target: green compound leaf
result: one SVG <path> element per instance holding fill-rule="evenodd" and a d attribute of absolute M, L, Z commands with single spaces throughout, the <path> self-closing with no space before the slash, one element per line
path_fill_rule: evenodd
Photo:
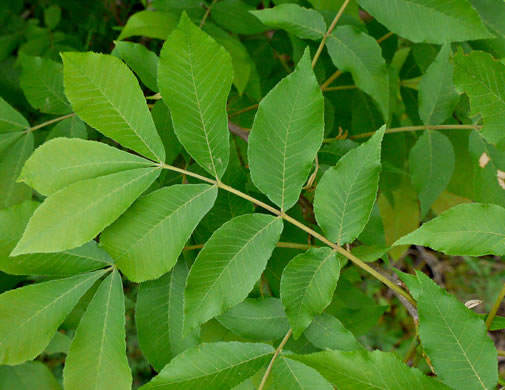
<path fill-rule="evenodd" d="M 271 200 L 285 211 L 289 209 L 297 202 L 302 188 L 309 174 L 315 157 L 322 143 L 324 132 L 324 100 L 319 86 L 312 70 L 309 52 L 307 48 L 296 69 L 296 70 L 277 84 L 261 102 L 258 109 L 249 139 L 249 145 L 248 154 L 252 180 L 258 188 L 264 192 Z"/>
<path fill-rule="evenodd" d="M 297 361 L 288 358 L 282 357 L 277 358 L 272 369 L 273 382 L 276 390 L 332 390 L 333 386 L 320 375 L 316 370 Z"/>
<path fill-rule="evenodd" d="M 389 0 L 385 3 L 372 0 L 359 0 L 360 6 L 373 16 L 381 23 L 394 33 L 414 42 L 423 42 L 441 44 L 446 42 L 485 39 L 494 37 L 485 27 L 478 14 L 467 0 Z"/>
<path fill-rule="evenodd" d="M 121 58 L 138 76 L 144 85 L 154 92 L 158 92 L 157 79 L 158 56 L 141 44 L 123 41 L 115 41 L 115 49 Z"/>
<path fill-rule="evenodd" d="M 135 312 L 135 318 L 139 343 L 143 353 L 155 370 L 160 372 L 164 366 L 176 356 L 187 349 L 199 344 L 199 328 L 194 329 L 183 337 L 183 295 L 188 269 L 184 261 L 178 261 L 172 270 L 167 274 L 156 280 L 144 282 L 139 287 Z"/>
<path fill-rule="evenodd" d="M 99 142 L 67 138 L 56 138 L 39 146 L 25 163 L 18 180 L 27 184 L 45 196 L 49 196 L 65 187 L 80 181 L 91 179 L 127 170 L 146 167 L 154 165 L 150 161 Z"/>
<path fill-rule="evenodd" d="M 29 124 L 23 115 L 22 115 L 10 105 L 0 96 L 0 136 L 4 136 L 4 133 L 20 132 L 29 128 Z"/>
<path fill-rule="evenodd" d="M 167 39 L 161 52 L 158 71 L 158 85 L 164 100 L 171 112 L 175 132 L 180 141 L 196 162 L 212 175 L 221 178 L 225 171 L 229 160 L 229 140 L 228 121 L 226 111 L 226 102 L 233 78 L 233 70 L 230 55 L 209 36 L 192 23 L 187 15 L 183 13 L 179 25 Z"/>
<path fill-rule="evenodd" d="M 480 131 L 489 143 L 495 144 L 501 150 L 505 150 L 505 133 L 502 131 L 505 124 L 505 88 L 504 84 L 505 64 L 495 60 L 490 54 L 479 51 L 473 51 L 470 55 L 466 55 L 460 50 L 453 58 L 455 66 L 454 79 L 454 84 L 460 92 L 464 92 L 470 97 L 471 115 L 482 114 L 483 126 Z"/>
<path fill-rule="evenodd" d="M 216 318 L 223 326 L 239 336 L 250 340 L 267 341 L 279 339 L 285 335 L 289 330 L 289 324 L 280 299 L 271 297 L 255 298 L 248 298 Z"/>
<path fill-rule="evenodd" d="M 212 235 L 198 255 L 190 271 L 187 281 L 184 297 L 184 326 L 187 331 L 224 312 L 244 300 L 252 289 L 264 270 L 283 229 L 283 223 L 281 219 L 271 216 L 259 214 L 250 214 L 237 217 L 227 222 Z"/>
<path fill-rule="evenodd" d="M 82 296 L 105 271 L 97 271 L 92 273 L 31 285 L 6 292 L 0 295 L 0 364 L 16 365 L 33 359 L 39 355 L 49 343 L 57 329 Z"/>
<path fill-rule="evenodd" d="M 84 53 L 68 52 L 62 54 L 64 69 L 64 78 L 65 92 L 76 114 L 91 126 L 110 138 L 148 158 L 160 162 L 164 160 L 165 154 L 162 142 L 157 132 L 138 81 L 134 75 L 122 61 L 113 56 L 90 52 Z"/>
<path fill-rule="evenodd" d="M 258 11 L 250 11 L 250 13 L 257 17 L 262 23 L 270 27 L 283 29 L 293 34 L 302 39 L 321 40 L 326 31 L 326 24 L 322 15 L 318 12 L 312 9 L 308 9 L 295 4 L 281 4 L 273 8 L 268 8 Z"/>
<path fill-rule="evenodd" d="M 433 203 L 446 188 L 453 174 L 455 162 L 455 156 L 453 147 L 451 142 L 446 136 L 439 132 L 431 130 L 426 130 L 411 149 L 409 155 L 409 167 L 411 176 L 411 180 L 418 194 L 421 208 L 421 216 L 425 216 L 431 207 Z"/>
<path fill-rule="evenodd" d="M 450 390 L 450 388 L 433 378 L 426 376 L 418 369 L 409 367 L 398 359 L 395 354 L 382 352 L 377 350 L 373 352 L 363 350 L 354 352 L 332 351 L 327 351 L 315 353 L 308 355 L 290 355 L 289 357 L 305 364 L 316 370 L 327 380 L 341 390 L 361 390 L 365 389 L 376 390 L 403 390 L 407 389 L 424 390 Z"/>
<path fill-rule="evenodd" d="M 152 183 L 160 175 L 160 169 L 154 168 L 139 168 L 77 182 L 61 189 L 50 196 L 44 202 L 34 213 L 21 239 L 10 255 L 14 256 L 28 253 L 49 252 L 55 252 L 78 247 L 92 239 L 121 215 Z"/>
<path fill-rule="evenodd" d="M 384 119 L 389 118 L 389 80 L 385 61 L 382 56 L 381 49 L 376 40 L 369 35 L 362 32 L 351 26 L 338 26 L 328 38 L 326 45 L 330 56 L 335 66 L 342 72 L 351 72 L 356 86 L 373 98 L 377 104 L 381 112 Z"/>
<path fill-rule="evenodd" d="M 316 316 L 304 333 L 305 337 L 315 346 L 322 349 L 331 349 L 345 351 L 352 351 L 362 349 L 363 347 L 356 339 L 352 332 L 345 328 L 341 322 L 336 318 L 328 314 L 324 313 L 323 314 Z"/>
<path fill-rule="evenodd" d="M 338 161 L 336 166 L 331 168 L 326 171 L 317 187 L 314 202 L 314 208 L 316 219 L 330 240 L 341 245 L 352 242 L 364 229 L 370 217 L 376 198 L 381 167 L 380 159 L 381 155 L 381 144 L 385 129 L 384 125 L 370 140 L 356 148 L 350 150 Z"/>
<path fill-rule="evenodd" d="M 495 388 L 498 378 L 497 353 L 493 341 L 488 335 L 484 321 L 462 303 L 439 287 L 428 277 L 420 272 L 416 272 L 422 291 L 418 300 L 419 326 L 419 336 L 425 352 L 430 359 L 437 375 L 448 385 L 455 389 L 482 390 Z"/>
<path fill-rule="evenodd" d="M 329 305 L 336 287 L 340 273 L 340 263 L 336 257 L 336 252 L 329 248 L 311 249 L 293 258 L 283 271 L 280 285 L 281 299 L 284 306 L 290 324 L 293 331 L 294 338 L 297 339 L 312 321 L 315 316 L 322 313 L 325 307 Z"/>
<path fill-rule="evenodd" d="M 25 162 L 33 151 L 34 145 L 34 137 L 32 132 L 24 134 L 8 146 L 4 152 L 0 151 L 0 208 L 6 208 L 13 205 L 32 198 L 32 190 L 25 184 L 16 182 L 18 177 Z"/>
<path fill-rule="evenodd" d="M 115 260 L 119 268 L 129 279 L 138 282 L 157 278 L 170 270 L 175 264 L 187 241 L 198 224 L 214 204 L 218 192 L 216 187 L 203 184 L 185 184 L 166 187 L 151 193 L 137 200 L 127 212 L 101 234 L 101 244 Z"/>
<path fill-rule="evenodd" d="M 153 380 L 140 389 L 149 390 L 153 389 L 164 390 L 230 390 L 253 375 L 263 367 L 272 357 L 274 350 L 272 346 L 264 344 L 254 343 L 224 342 L 204 344 L 192 348 L 175 357 Z"/>
<path fill-rule="evenodd" d="M 122 283 L 120 274 L 115 270 L 102 282 L 81 319 L 72 342 L 65 364 L 63 375 L 65 388 L 75 390 L 97 390 L 106 389 L 129 390 L 132 384 L 132 377 L 126 354 L 125 329 L 125 309 Z"/>
<path fill-rule="evenodd" d="M 455 107 L 459 100 L 459 96 L 455 89 L 453 82 L 454 65 L 449 62 L 449 55 L 452 54 L 450 44 L 444 44 L 433 63 L 429 67 L 419 83 L 419 115 L 425 125 L 437 125 L 442 123 L 450 117 Z"/>
<path fill-rule="evenodd" d="M 47 58 L 27 56 L 21 56 L 22 71 L 20 79 L 20 84 L 29 103 L 35 108 L 45 113 L 54 114 L 66 114 L 72 111 L 70 104 L 64 94 L 62 65 Z"/>
<path fill-rule="evenodd" d="M 426 246 L 438 251 L 451 255 L 460 256 L 458 255 L 480 256 L 491 254 L 501 256 L 505 255 L 505 209 L 499 206 L 491 204 L 470 203 L 455 206 L 446 211 L 436 218 L 424 224 L 418 229 L 395 242 L 394 246 L 405 244 Z"/>
<path fill-rule="evenodd" d="M 39 253 L 23 255 L 11 257 L 0 258 L 0 270 L 7 273 L 15 275 L 43 275 L 66 276 L 97 270 L 113 263 L 113 261 L 107 253 L 102 249 L 98 247 L 96 241 L 90 241 L 82 246 L 74 249 L 53 253 Z"/>

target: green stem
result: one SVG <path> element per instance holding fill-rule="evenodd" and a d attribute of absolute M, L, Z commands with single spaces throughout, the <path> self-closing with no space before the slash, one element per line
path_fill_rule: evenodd
<path fill-rule="evenodd" d="M 486 322 L 487 329 L 489 329 L 496 315 L 501 304 L 505 297 L 505 284 L 504 284 L 492 308 L 487 317 Z"/>
<path fill-rule="evenodd" d="M 338 21 L 342 15 L 350 0 L 345 0 L 345 1 L 340 8 L 338 12 L 324 36 L 321 42 L 313 59 L 312 64 L 312 68 L 314 68 L 320 56 L 325 45 L 327 39 L 334 29 L 335 28 Z"/>
<path fill-rule="evenodd" d="M 416 308 L 416 303 L 409 293 L 396 284 L 345 249 L 330 241 L 325 237 L 288 215 L 279 210 L 253 197 L 225 184 L 218 180 L 214 180 L 183 169 L 166 164 L 160 162 L 159 167 L 167 169 L 199 179 L 236 195 L 251 202 L 256 205 L 265 209 L 289 222 L 334 249 L 339 253 L 346 257 L 352 262 L 359 267 L 370 274 L 410 302 Z"/>
<path fill-rule="evenodd" d="M 47 126 L 52 124 L 63 120 L 71 117 L 75 116 L 75 113 L 71 113 L 63 116 L 58 117 L 54 119 L 44 122 L 40 124 L 26 129 L 25 132 L 31 132 L 43 127 Z"/>
<path fill-rule="evenodd" d="M 217 0 L 213 0 L 211 4 L 207 7 L 206 11 L 202 19 L 199 27 L 202 28 L 206 21 L 210 13 L 212 8 L 217 2 Z"/>
<path fill-rule="evenodd" d="M 289 339 L 292 333 L 292 329 L 289 329 L 289 330 L 275 351 L 273 356 L 266 370 L 264 375 L 258 388 L 258 390 L 263 390 L 267 380 L 271 372 L 274 363 L 277 357 Z"/>
<path fill-rule="evenodd" d="M 498 357 L 499 356 L 505 357 L 505 351 L 499 350 L 497 350 Z"/>
<path fill-rule="evenodd" d="M 323 88 L 322 91 L 325 92 L 335 91 L 344 90 L 355 89 L 358 87 L 355 85 L 342 85 L 344 86 L 339 86 Z"/>
<path fill-rule="evenodd" d="M 419 340 L 417 336 L 415 336 L 411 343 L 407 352 L 403 360 L 404 363 L 408 363 L 412 358 L 416 356 L 416 353 L 417 347 L 419 344 Z"/>

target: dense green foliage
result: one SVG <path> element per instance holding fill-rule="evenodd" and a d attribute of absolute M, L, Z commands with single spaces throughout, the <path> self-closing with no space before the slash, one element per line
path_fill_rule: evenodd
<path fill-rule="evenodd" d="M 498 0 L 203 0 L 38 1 L 5 0 L 0 3 L 0 390 L 257 389 L 495 390 L 505 384 L 500 365 L 505 356 L 503 334 L 505 319 L 499 311 L 505 296 L 505 32 L 505 2 Z"/>

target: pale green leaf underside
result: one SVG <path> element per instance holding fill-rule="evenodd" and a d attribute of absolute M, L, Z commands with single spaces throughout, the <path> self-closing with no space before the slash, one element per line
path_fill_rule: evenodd
<path fill-rule="evenodd" d="M 26 162 L 19 177 L 19 181 L 24 182 L 42 194 L 47 196 L 67 186 L 82 180 L 90 179 L 131 169 L 147 167 L 154 165 L 150 161 L 99 142 L 83 140 L 75 138 L 56 138 L 39 146 Z"/>
<path fill-rule="evenodd" d="M 356 339 L 354 335 L 347 329 L 343 325 L 338 319 L 328 314 L 324 313 L 315 317 L 310 325 L 304 332 L 305 337 L 315 346 L 322 349 L 330 349 L 344 351 L 352 351 L 362 349 L 363 347 Z"/>
<path fill-rule="evenodd" d="M 47 58 L 27 56 L 21 56 L 22 71 L 19 82 L 28 101 L 33 107 L 45 113 L 56 114 L 65 114 L 72 111 L 70 104 L 64 94 L 62 65 Z"/>
<path fill-rule="evenodd" d="M 333 390 L 333 386 L 327 381 L 314 369 L 295 360 L 283 357 L 278 357 L 275 362 L 272 371 L 273 383 L 275 387 L 275 390 Z"/>
<path fill-rule="evenodd" d="M 255 298 L 248 298 L 218 317 L 217 320 L 225 327 L 234 333 L 241 337 L 252 340 L 265 341 L 275 340 L 284 336 L 289 331 L 289 324 L 280 299 L 271 297 Z"/>
<path fill-rule="evenodd" d="M 424 375 L 421 371 L 415 368 L 411 368 L 399 360 L 395 354 L 383 352 L 378 350 L 371 352 L 362 350 L 350 352 L 334 351 L 319 352 L 309 355 L 291 355 L 290 358 L 295 359 L 315 369 L 327 380 L 341 390 L 404 390 L 408 389 L 417 390 L 449 390 L 451 389 L 435 379 Z"/>
<path fill-rule="evenodd" d="M 449 55 L 452 54 L 450 44 L 443 45 L 434 62 L 428 67 L 419 84 L 419 115 L 425 125 L 439 125 L 449 118 L 459 100 L 459 96 L 455 89 L 453 82 L 454 65 L 449 62 Z"/>
<path fill-rule="evenodd" d="M 432 220 L 423 224 L 420 228 L 396 241 L 394 245 L 412 244 L 426 246 L 438 251 L 451 255 L 459 255 L 480 256 L 490 254 L 501 256 L 505 255 L 505 209 L 499 206 L 491 204 L 469 203 L 471 204 L 462 204 L 451 208 Z"/>
<path fill-rule="evenodd" d="M 106 252 L 98 247 L 96 241 L 90 241 L 82 246 L 74 249 L 53 253 L 39 253 L 29 254 L 11 257 L 0 258 L 0 270 L 7 273 L 15 275 L 48 275 L 67 276 L 96 270 L 112 264 L 114 262 Z"/>
<path fill-rule="evenodd" d="M 325 307 L 329 305 L 336 287 L 340 272 L 340 264 L 336 257 L 336 252 L 329 248 L 310 249 L 310 250 L 293 258 L 285 268 L 282 274 L 280 289 L 281 299 L 296 340 L 312 321 L 315 315 L 321 314 Z"/>
<path fill-rule="evenodd" d="M 306 50 L 295 71 L 281 81 L 262 99 L 257 112 L 249 139 L 249 145 L 248 154 L 252 180 L 258 188 L 262 191 L 276 204 L 285 211 L 289 209 L 297 202 L 302 188 L 310 171 L 315 157 L 321 145 L 324 134 L 324 103 L 322 93 L 312 70 L 309 51 Z"/>
<path fill-rule="evenodd" d="M 101 234 L 101 244 L 111 255 L 120 269 L 129 279 L 138 282 L 157 278 L 170 270 L 175 264 L 187 241 L 198 224 L 215 202 L 218 192 L 216 187 L 203 184 L 182 184 L 163 188 L 147 195 L 135 202 L 130 209 Z"/>
<path fill-rule="evenodd" d="M 478 14 L 467 0 L 389 0 L 385 2 L 378 2 L 374 0 L 359 0 L 359 4 L 363 8 L 391 31 L 414 42 L 425 42 L 439 44 L 447 42 L 492 38 L 494 37 L 485 27 Z"/>
<path fill-rule="evenodd" d="M 32 198 L 32 190 L 25 184 L 16 182 L 24 163 L 33 151 L 34 143 L 34 138 L 33 133 L 27 133 L 8 146 L 6 150 L 0 153 L 0 208 L 6 208 L 10 206 L 21 202 Z"/>
<path fill-rule="evenodd" d="M 14 256 L 27 253 L 50 252 L 56 252 L 74 248 L 84 244 L 92 239 L 115 220 L 132 204 L 134 200 L 144 192 L 160 174 L 160 170 L 156 168 L 139 168 L 87 180 L 83 180 L 63 188 L 50 196 L 44 202 L 34 213 L 21 239 L 11 254 Z"/>
<path fill-rule="evenodd" d="M 3 133 L 17 132 L 22 131 L 28 128 L 29 124 L 23 116 L 16 110 L 11 106 L 0 96 L 0 134 Z"/>
<path fill-rule="evenodd" d="M 269 215 L 255 214 L 250 214 L 237 217 L 226 223 L 213 234 L 200 252 L 191 269 L 188 278 L 184 295 L 184 326 L 187 331 L 224 312 L 244 300 L 252 289 L 264 270 L 274 248 L 280 237 L 283 227 L 282 220 Z"/>
<path fill-rule="evenodd" d="M 126 354 L 125 329 L 125 310 L 122 281 L 119 272 L 113 271 L 100 285 L 82 318 L 77 329 L 65 363 L 65 367 L 63 373 L 65 389 L 78 390 L 131 390 L 132 378 Z"/>
<path fill-rule="evenodd" d="M 231 389 L 259 371 L 271 358 L 274 351 L 272 346 L 264 344 L 254 343 L 220 342 L 216 343 L 204 344 L 192 348 L 184 352 L 175 358 L 150 382 L 140 389 L 145 390 L 157 389 L 162 390 L 227 390 Z"/>
<path fill-rule="evenodd" d="M 458 90 L 467 94 L 470 100 L 471 111 L 473 115 L 482 114 L 483 126 L 480 132 L 486 138 L 489 143 L 496 144 L 499 149 L 505 150 L 505 134 L 503 130 L 505 123 L 505 64 L 495 60 L 490 54 L 479 51 L 473 51 L 470 55 L 465 55 L 460 51 L 453 58 L 455 66 L 454 77 L 454 82 Z"/>
<path fill-rule="evenodd" d="M 233 70 L 230 55 L 209 36 L 192 23 L 188 16 L 184 13 L 181 18 L 179 25 L 166 40 L 161 52 L 158 70 L 158 85 L 164 100 L 171 112 L 175 132 L 180 141 L 196 162 L 212 175 L 220 178 L 225 173 L 229 158 L 229 142 L 228 121 L 226 111 L 226 104 L 233 77 Z"/>
<path fill-rule="evenodd" d="M 317 40 L 322 39 L 326 31 L 326 24 L 322 15 L 318 12 L 312 9 L 308 9 L 295 4 L 281 4 L 273 8 L 268 8 L 258 11 L 249 11 L 254 15 L 264 24 L 271 27 L 283 29 L 293 34 L 302 39 L 308 39 Z"/>
<path fill-rule="evenodd" d="M 379 45 L 375 39 L 351 26 L 338 26 L 328 38 L 326 45 L 330 56 L 333 62 L 338 69 L 343 72 L 351 72 L 356 86 L 372 97 L 377 104 L 382 114 L 383 118 L 387 119 L 389 116 L 389 83 L 385 60 L 383 59 L 381 49 Z"/>
<path fill-rule="evenodd" d="M 135 311 L 135 319 L 139 344 L 144 355 L 156 371 L 160 372 L 165 365 L 176 356 L 190 347 L 197 345 L 199 341 L 199 328 L 189 331 L 187 335 L 183 337 L 183 295 L 188 269 L 184 261 L 179 261 L 169 273 L 156 280 L 140 283 Z"/>
<path fill-rule="evenodd" d="M 430 359 L 437 375 L 447 384 L 455 389 L 476 390 L 485 390 L 495 388 L 498 378 L 497 353 L 493 342 L 488 335 L 484 321 L 453 296 L 448 294 L 421 272 L 416 272 L 422 292 L 418 300 L 419 326 L 419 335 L 424 350 Z"/>
<path fill-rule="evenodd" d="M 451 142 L 446 136 L 439 132 L 431 130 L 426 130 L 411 149 L 409 155 L 409 167 L 411 176 L 411 180 L 418 194 L 421 208 L 421 216 L 426 215 L 433 203 L 446 188 L 452 176 L 454 170 L 455 158 L 454 150 Z"/>
<path fill-rule="evenodd" d="M 370 217 L 376 198 L 381 167 L 380 159 L 381 153 L 381 144 L 385 129 L 384 125 L 370 140 L 345 154 L 338 162 L 336 166 L 327 170 L 323 176 L 316 190 L 314 202 L 314 208 L 316 219 L 330 240 L 341 245 L 352 242 L 364 229 Z"/>
<path fill-rule="evenodd" d="M 113 56 L 90 52 L 84 53 L 68 52 L 63 54 L 65 92 L 76 114 L 90 125 L 102 133 L 118 142 L 123 146 L 131 149 L 146 157 L 159 162 L 164 160 L 165 154 L 162 142 L 157 132 L 138 81 L 134 75 L 122 61 Z"/>
<path fill-rule="evenodd" d="M 0 364 L 14 365 L 33 359 L 44 350 L 51 340 L 57 329 L 81 297 L 103 273 L 103 271 L 96 272 L 27 286 L 6 292 L 0 295 Z"/>

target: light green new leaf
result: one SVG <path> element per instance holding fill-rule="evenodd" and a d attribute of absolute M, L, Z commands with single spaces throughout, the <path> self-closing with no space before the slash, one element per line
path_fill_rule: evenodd
<path fill-rule="evenodd" d="M 505 255 L 505 209 L 499 206 L 491 204 L 469 203 L 455 206 L 444 212 L 432 220 L 423 224 L 420 228 L 396 241 L 394 246 L 405 244 L 426 246 L 438 251 L 451 255 L 458 255 L 481 256 L 489 254 L 500 256 Z"/>
<path fill-rule="evenodd" d="M 98 271 L 91 273 L 30 285 L 0 294 L 0 364 L 16 365 L 33 359 L 42 352 L 51 340 L 58 327 L 83 295 L 104 272 Z"/>
<path fill-rule="evenodd" d="M 192 348 L 175 357 L 153 380 L 140 389 L 149 390 L 153 389 L 162 390 L 228 390 L 233 388 L 256 373 L 270 360 L 274 351 L 271 345 L 255 343 L 223 342 L 204 344 Z"/>
<path fill-rule="evenodd" d="M 351 150 L 342 157 L 335 166 L 327 170 L 317 186 L 314 202 L 314 211 L 318 223 L 323 229 L 330 240 L 340 245 L 352 242 L 363 230 L 369 220 L 376 198 L 381 167 L 380 159 L 381 155 L 381 144 L 385 130 L 385 125 L 368 141 Z"/>
<path fill-rule="evenodd" d="M 183 296 L 188 270 L 184 261 L 179 261 L 169 273 L 156 280 L 144 282 L 139 287 L 135 312 L 135 319 L 140 347 L 144 355 L 157 372 L 161 371 L 164 366 L 176 356 L 187 349 L 199 343 L 199 328 L 194 329 L 183 337 Z"/>
<path fill-rule="evenodd" d="M 78 390 L 131 390 L 132 378 L 126 354 L 125 329 L 125 310 L 122 281 L 119 272 L 114 271 L 99 286 L 80 322 L 72 342 L 65 364 L 63 375 L 65 389 Z"/>
<path fill-rule="evenodd" d="M 495 60 L 490 54 L 479 51 L 474 51 L 470 54 L 466 55 L 460 50 L 453 58 L 455 66 L 454 77 L 454 84 L 460 92 L 464 92 L 470 97 L 471 115 L 482 114 L 483 126 L 479 132 L 491 143 L 494 144 L 501 150 L 505 150 L 505 134 L 503 130 L 505 123 L 505 64 Z"/>
<path fill-rule="evenodd" d="M 203 184 L 182 184 L 163 188 L 144 196 L 134 203 L 130 209 L 101 234 L 101 245 L 111 254 L 119 268 L 128 278 L 136 282 L 140 282 L 151 279 L 155 279 L 167 272 L 174 266 L 187 241 L 198 224 L 215 202 L 218 192 L 216 187 Z"/>
<path fill-rule="evenodd" d="M 72 111 L 70 104 L 64 94 L 62 65 L 47 58 L 31 56 L 21 56 L 22 71 L 19 82 L 28 101 L 33 107 L 45 113 L 54 114 L 66 114 Z"/>
<path fill-rule="evenodd" d="M 160 170 L 156 168 L 139 168 L 77 182 L 62 189 L 49 196 L 35 212 L 28 225 L 21 239 L 11 254 L 13 256 L 29 253 L 48 252 L 55 252 L 78 247 L 92 239 L 115 220 L 132 204 L 134 200 L 144 192 L 160 174 Z"/>
<path fill-rule="evenodd" d="M 143 83 L 145 85 L 154 92 L 158 92 L 157 79 L 158 56 L 141 44 L 124 41 L 115 41 L 115 51 L 117 51 L 119 55 L 126 63 L 138 76 Z"/>
<path fill-rule="evenodd" d="M 282 356 L 277 358 L 272 369 L 273 383 L 276 390 L 333 390 L 333 386 L 322 377 L 316 370 L 297 361 Z"/>
<path fill-rule="evenodd" d="M 127 22 L 117 40 L 122 40 L 134 36 L 142 36 L 165 40 L 176 26 L 179 18 L 176 13 L 153 11 L 146 10 L 138 12 L 130 16 Z"/>
<path fill-rule="evenodd" d="M 305 337 L 315 346 L 322 349 L 331 349 L 345 351 L 352 351 L 362 349 L 363 347 L 356 339 L 354 335 L 347 329 L 343 325 L 338 319 L 328 314 L 324 313 L 323 314 L 316 316 L 304 333 Z"/>
<path fill-rule="evenodd" d="M 326 24 L 322 15 L 318 12 L 312 9 L 308 9 L 295 4 L 281 4 L 273 8 L 267 8 L 263 10 L 249 12 L 254 15 L 264 24 L 271 27 L 283 29 L 293 34 L 302 39 L 321 40 L 326 31 Z"/>
<path fill-rule="evenodd" d="M 453 82 L 454 65 L 449 62 L 449 55 L 452 54 L 450 44 L 446 43 L 442 47 L 435 60 L 429 67 L 419 83 L 419 114 L 425 125 L 439 125 L 449 118 L 459 100 L 459 96 L 455 89 Z"/>
<path fill-rule="evenodd" d="M 412 182 L 418 194 L 421 208 L 421 216 L 425 216 L 433 203 L 446 188 L 452 176 L 455 163 L 455 153 L 451 142 L 446 136 L 439 132 L 432 130 L 426 130 L 411 149 L 409 155 L 409 166 Z"/>
<path fill-rule="evenodd" d="M 264 270 L 283 229 L 282 219 L 267 215 L 259 214 L 250 214 L 237 217 L 227 222 L 212 235 L 198 255 L 190 271 L 184 294 L 184 329 L 189 330 L 224 312 L 244 300 L 252 289 Z"/>
<path fill-rule="evenodd" d="M 0 134 L 7 133 L 16 132 L 20 132 L 29 128 L 29 124 L 25 118 L 17 111 L 11 106 L 0 96 Z"/>
<path fill-rule="evenodd" d="M 65 187 L 78 182 L 128 170 L 153 166 L 152 162 L 132 154 L 120 150 L 103 143 L 72 138 L 57 138 L 40 145 L 25 163 L 18 180 L 27 184 L 45 196 L 49 196 Z"/>
<path fill-rule="evenodd" d="M 98 247 L 96 241 L 91 241 L 86 244 L 78 248 L 54 253 L 37 253 L 4 258 L 0 257 L 0 270 L 7 273 L 15 275 L 44 275 L 67 276 L 96 270 L 112 264 L 114 262 L 106 252 Z"/>
<path fill-rule="evenodd" d="M 391 31 L 413 42 L 423 42 L 441 44 L 448 42 L 493 38 L 482 22 L 478 14 L 467 0 L 389 0 L 385 2 L 378 2 L 374 0 L 359 0 L 359 5 Z"/>
<path fill-rule="evenodd" d="M 389 83 L 385 60 L 383 59 L 381 48 L 375 39 L 351 26 L 338 26 L 332 34 L 328 36 L 326 44 L 329 54 L 333 62 L 338 69 L 343 72 L 351 72 L 356 86 L 369 95 L 375 100 L 381 112 L 384 119 L 389 119 Z"/>
<path fill-rule="evenodd" d="M 230 55 L 209 36 L 192 23 L 187 15 L 183 13 L 179 25 L 167 39 L 162 49 L 158 69 L 158 85 L 164 100 L 171 112 L 175 132 L 183 145 L 199 165 L 214 176 L 221 178 L 226 169 L 229 157 L 229 142 L 228 121 L 226 111 L 226 103 L 233 76 L 233 70 Z"/>
<path fill-rule="evenodd" d="M 498 379 L 497 353 L 493 342 L 488 335 L 484 321 L 462 303 L 439 287 L 428 277 L 420 272 L 416 272 L 422 291 L 417 301 L 419 318 L 419 334 L 422 345 L 432 364 L 438 377 L 454 389 L 481 390 L 491 389 L 495 387 Z"/>
<path fill-rule="evenodd" d="M 264 97 L 260 103 L 249 138 L 249 145 L 248 154 L 252 180 L 258 188 L 266 194 L 271 200 L 285 211 L 289 209 L 297 202 L 302 188 L 310 172 L 315 157 L 322 143 L 324 132 L 324 100 L 319 86 L 312 70 L 309 52 L 307 48 L 294 72 L 282 80 Z"/>
<path fill-rule="evenodd" d="M 74 115 L 59 122 L 53 127 L 47 136 L 46 141 L 59 137 L 75 138 L 86 139 L 88 138 L 88 133 L 87 128 L 85 124 L 78 116 Z"/>
<path fill-rule="evenodd" d="M 271 297 L 255 298 L 248 298 L 216 318 L 223 326 L 239 336 L 247 339 L 263 341 L 275 340 L 284 336 L 289 330 L 289 324 L 280 299 Z"/>
<path fill-rule="evenodd" d="M 418 369 L 409 367 L 400 360 L 395 354 L 383 352 L 378 350 L 372 352 L 364 350 L 350 352 L 336 351 L 327 351 L 315 353 L 308 355 L 290 355 L 289 357 L 305 364 L 317 370 L 323 377 L 334 385 L 340 390 L 361 390 L 365 389 L 374 390 L 450 390 L 450 388 L 433 378 L 426 376 Z"/>
<path fill-rule="evenodd" d="M 84 53 L 68 52 L 62 54 L 64 69 L 64 78 L 65 92 L 76 114 L 90 125 L 108 137 L 148 158 L 158 161 L 163 161 L 165 157 L 163 145 L 154 124 L 141 89 L 135 76 L 122 61 L 111 55 L 107 55 L 90 52 Z"/>
<path fill-rule="evenodd" d="M 30 132 L 25 134 L 10 145 L 4 152 L 0 153 L 0 208 L 6 208 L 10 206 L 21 202 L 32 198 L 32 190 L 25 184 L 16 182 L 18 177 L 25 162 L 33 151 L 34 143 L 33 133 Z"/>
<path fill-rule="evenodd" d="M 15 366 L 0 366 L 0 390 L 53 390 L 61 390 L 61 386 L 47 366 L 38 361 L 34 361 Z"/>
<path fill-rule="evenodd" d="M 293 258 L 290 262 L 284 269 L 281 279 L 280 291 L 281 299 L 283 304 L 290 324 L 293 331 L 294 338 L 297 339 L 312 321 L 315 316 L 322 313 L 325 307 L 329 305 L 338 282 L 340 271 L 340 262 L 337 260 L 335 251 L 329 248 L 308 249 L 310 250 Z"/>

